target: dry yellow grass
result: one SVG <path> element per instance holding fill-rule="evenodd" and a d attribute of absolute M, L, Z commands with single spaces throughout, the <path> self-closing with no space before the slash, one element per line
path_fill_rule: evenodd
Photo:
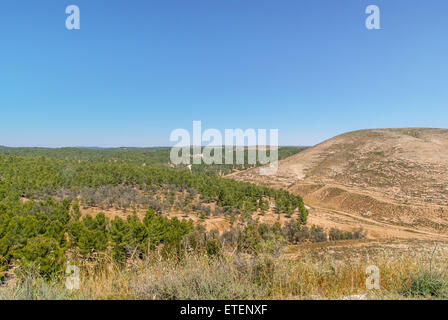
<path fill-rule="evenodd" d="M 63 280 L 55 280 L 49 283 L 35 278 L 28 280 L 28 284 L 32 289 L 24 289 L 24 283 L 18 282 L 14 285 L 0 288 L 0 298 L 21 299 L 25 298 L 38 299 L 211 299 L 392 299 L 419 298 L 448 298 L 448 296 L 410 296 L 403 293 L 406 285 L 421 272 L 440 274 L 446 274 L 448 263 L 447 247 L 429 246 L 425 250 L 419 251 L 403 250 L 400 255 L 395 250 L 384 250 L 380 252 L 365 252 L 359 255 L 350 250 L 344 253 L 343 259 L 327 251 L 323 256 L 316 255 L 315 251 L 301 250 L 291 258 L 287 252 L 298 248 L 287 248 L 285 254 L 278 258 L 263 254 L 256 256 L 226 252 L 222 257 L 212 257 L 199 253 L 188 253 L 180 260 L 176 258 L 163 258 L 156 252 L 151 253 L 147 260 L 131 260 L 125 268 L 116 265 L 107 255 L 96 258 L 94 263 L 76 261 L 81 270 L 81 289 L 69 293 L 65 288 Z M 380 271 L 380 290 L 370 290 L 366 288 L 366 267 L 376 265 Z M 444 277 L 440 283 L 448 286 Z"/>

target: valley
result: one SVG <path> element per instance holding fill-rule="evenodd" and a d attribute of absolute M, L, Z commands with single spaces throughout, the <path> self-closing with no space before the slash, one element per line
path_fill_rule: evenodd
<path fill-rule="evenodd" d="M 425 298 L 408 286 L 421 274 L 434 276 L 442 287 L 433 297 L 444 297 L 444 271 L 448 264 L 448 206 L 445 189 L 448 184 L 448 129 L 376 129 L 347 133 L 309 148 L 281 147 L 278 171 L 274 176 L 259 176 L 260 166 L 239 165 L 234 167 L 197 165 L 193 170 L 169 165 L 167 149 L 72 149 L 0 148 L 0 298 L 19 295 L 26 280 L 35 284 L 36 299 L 46 299 L 39 288 L 50 283 L 51 293 L 64 299 L 220 299 L 354 299 Z M 69 265 L 79 266 L 85 288 L 79 291 L 69 292 L 63 288 L 64 268 Z M 372 292 L 365 289 L 365 270 L 370 265 L 379 266 L 383 279 L 380 291 Z M 191 283 L 200 283 L 205 290 L 192 287 Z"/>

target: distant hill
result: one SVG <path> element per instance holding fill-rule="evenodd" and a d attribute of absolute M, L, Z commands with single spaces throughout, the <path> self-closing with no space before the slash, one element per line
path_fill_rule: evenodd
<path fill-rule="evenodd" d="M 233 179 L 248 181 L 273 187 L 287 189 L 303 196 L 306 203 L 320 207 L 368 216 L 380 220 L 407 225 L 419 225 L 434 229 L 440 228 L 441 221 L 447 225 L 448 205 L 448 129 L 409 128 L 407 129 L 379 129 L 363 130 L 346 133 L 325 141 L 300 153 L 279 161 L 279 169 L 276 175 L 266 177 L 258 175 L 258 169 L 252 169 L 232 175 Z"/>

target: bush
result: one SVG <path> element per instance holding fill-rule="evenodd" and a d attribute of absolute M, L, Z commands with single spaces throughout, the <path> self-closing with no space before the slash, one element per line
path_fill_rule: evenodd
<path fill-rule="evenodd" d="M 296 241 L 296 234 L 297 234 L 299 230 L 298 223 L 293 220 L 292 220 L 285 224 L 285 225 L 283 228 L 283 234 L 286 239 L 291 243 L 297 242 Z"/>
<path fill-rule="evenodd" d="M 2 238 L 1 240 L 0 238 L 0 258 L 5 261 L 8 260 L 10 248 L 8 240 L 6 238 Z"/>
<path fill-rule="evenodd" d="M 81 232 L 78 243 L 79 252 L 86 257 L 95 252 L 100 252 L 106 250 L 108 242 L 105 234 L 99 231 L 92 231 L 85 228 Z"/>
<path fill-rule="evenodd" d="M 335 228 L 331 228 L 330 232 L 329 233 L 329 240 L 333 241 L 336 240 L 340 240 L 344 239 L 344 233 L 340 230 Z"/>
<path fill-rule="evenodd" d="M 66 243 L 65 236 L 65 229 L 61 222 L 57 221 L 53 221 L 48 227 L 45 234 L 45 237 L 55 239 L 61 247 L 64 247 Z"/>
<path fill-rule="evenodd" d="M 241 250 L 245 250 L 251 252 L 256 251 L 262 239 L 258 231 L 257 227 L 253 225 L 250 225 L 245 228 L 241 234 L 241 236 L 239 239 L 238 248 Z"/>
<path fill-rule="evenodd" d="M 126 223 L 126 233 L 124 234 L 122 246 L 123 244 L 126 248 L 127 254 L 130 255 L 135 254 L 140 257 L 146 250 L 148 246 L 148 231 L 144 224 L 140 222 L 139 218 L 135 214 L 128 217 Z"/>
<path fill-rule="evenodd" d="M 275 266 L 274 262 L 272 258 L 267 256 L 259 259 L 255 259 L 253 263 L 253 271 L 252 269 L 253 279 L 254 283 L 260 286 L 267 286 L 269 287 L 272 283 L 274 278 L 275 272 Z"/>
<path fill-rule="evenodd" d="M 363 233 L 362 229 L 355 230 L 354 232 L 347 232 L 334 228 L 332 228 L 329 233 L 329 240 L 335 241 L 336 240 L 343 240 L 356 239 L 360 239 L 364 237 L 364 233 Z"/>
<path fill-rule="evenodd" d="M 305 225 L 307 222 L 308 212 L 303 203 L 300 203 L 299 206 L 299 222 L 301 225 Z"/>
<path fill-rule="evenodd" d="M 61 271 L 63 267 L 65 257 L 63 248 L 62 250 L 55 239 L 49 238 L 40 235 L 28 240 L 26 246 L 17 253 L 19 265 L 23 268 L 36 267 L 41 275 L 45 277 L 49 277 Z"/>
<path fill-rule="evenodd" d="M 324 231 L 322 227 L 314 226 L 312 226 L 310 234 L 311 240 L 314 242 L 322 242 L 327 241 L 327 235 Z"/>
<path fill-rule="evenodd" d="M 77 221 L 75 222 L 71 222 L 69 223 L 67 228 L 67 232 L 69 236 L 71 248 L 72 247 L 78 246 L 79 240 L 83 231 L 86 228 L 81 222 Z"/>
<path fill-rule="evenodd" d="M 221 244 L 218 239 L 211 239 L 207 241 L 207 254 L 210 256 L 217 256 L 221 254 Z"/>
<path fill-rule="evenodd" d="M 9 266 L 9 257 L 10 259 L 9 250 L 9 244 L 7 240 L 8 239 L 3 238 L 1 239 L 0 240 L 0 282 L 5 277 L 5 273 L 7 270 Z"/>
<path fill-rule="evenodd" d="M 310 239 L 310 231 L 309 227 L 305 226 L 301 226 L 301 227 L 297 233 L 296 234 L 296 241 L 298 242 L 302 242 L 306 240 Z"/>
<path fill-rule="evenodd" d="M 121 218 L 117 217 L 113 220 L 112 220 L 109 232 L 109 236 L 111 241 L 111 245 L 113 246 L 112 254 L 114 259 L 119 262 L 124 263 L 126 259 L 126 248 L 124 244 L 124 237 L 127 231 L 127 225 Z"/>
<path fill-rule="evenodd" d="M 26 244 L 27 240 L 37 235 L 36 224 L 36 220 L 34 217 L 30 217 L 14 216 L 11 220 L 8 226 L 6 236 L 10 245 L 14 250 L 23 248 Z"/>
<path fill-rule="evenodd" d="M 419 270 L 417 273 L 407 279 L 404 279 L 403 286 L 400 293 L 407 297 L 412 297 L 414 298 L 423 297 L 427 298 L 432 297 L 437 298 L 444 299 L 448 298 L 448 276 L 441 272 L 437 271 L 423 270 Z"/>
<path fill-rule="evenodd" d="M 222 241 L 224 245 L 228 245 L 233 246 L 237 244 L 239 240 L 240 236 L 240 232 L 241 233 L 239 229 L 231 228 L 230 230 L 223 233 L 221 237 L 221 241 Z"/>

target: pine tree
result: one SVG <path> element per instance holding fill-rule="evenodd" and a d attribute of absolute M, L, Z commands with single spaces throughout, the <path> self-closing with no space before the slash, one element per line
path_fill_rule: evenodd
<path fill-rule="evenodd" d="M 77 199 L 76 198 L 73 202 L 70 216 L 73 221 L 79 221 L 79 220 L 81 217 L 81 213 L 79 204 L 79 200 Z"/>

